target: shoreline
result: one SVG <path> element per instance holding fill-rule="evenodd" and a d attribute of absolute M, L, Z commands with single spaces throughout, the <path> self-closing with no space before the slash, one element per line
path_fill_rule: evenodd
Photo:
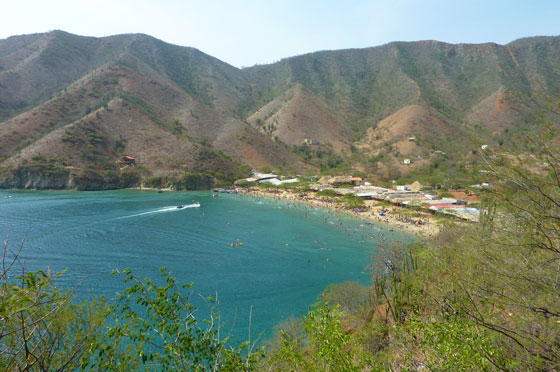
<path fill-rule="evenodd" d="M 372 200 L 365 200 L 365 211 L 355 211 L 346 209 L 332 199 L 317 198 L 313 194 L 296 192 L 289 190 L 270 190 L 253 188 L 243 189 L 242 193 L 248 195 L 292 202 L 323 209 L 330 212 L 341 213 L 364 221 L 373 223 L 393 229 L 397 229 L 414 235 L 420 238 L 430 238 L 436 235 L 440 232 L 440 227 L 434 223 L 434 219 L 432 215 L 425 213 L 417 212 L 417 218 L 422 220 L 424 223 L 420 225 L 404 222 L 398 211 L 410 211 L 405 208 L 394 205 L 387 207 L 379 206 L 377 202 Z M 142 187 L 127 188 L 106 190 L 94 190 L 97 191 L 112 191 L 121 190 L 144 191 L 158 191 L 158 188 Z M 1 189 L 4 191 L 54 191 L 79 192 L 80 190 L 67 189 L 63 190 L 8 189 Z M 162 188 L 161 191 L 166 192 L 212 192 L 212 190 L 176 190 L 168 188 Z M 390 209 L 391 213 L 381 216 L 377 213 L 381 208 Z"/>
<path fill-rule="evenodd" d="M 422 238 L 430 238 L 438 234 L 441 229 L 434 223 L 434 219 L 430 214 L 418 212 L 419 218 L 425 223 L 420 225 L 403 222 L 402 217 L 398 212 L 402 210 L 403 212 L 407 209 L 396 206 L 390 206 L 391 213 L 379 216 L 378 211 L 383 207 L 377 206 L 375 201 L 365 201 L 366 211 L 355 211 L 349 210 L 329 199 L 321 199 L 309 194 L 305 193 L 303 197 L 299 196 L 301 193 L 296 193 L 288 190 L 274 191 L 250 188 L 245 194 L 259 197 L 263 197 L 293 202 L 303 204 L 309 206 L 323 209 L 330 212 L 342 213 L 348 216 L 387 227 L 391 229 L 395 228 Z"/>

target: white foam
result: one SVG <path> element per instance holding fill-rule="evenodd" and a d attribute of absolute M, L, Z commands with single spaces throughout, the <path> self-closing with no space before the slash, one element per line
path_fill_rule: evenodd
<path fill-rule="evenodd" d="M 169 212 L 178 211 L 189 208 L 195 208 L 201 206 L 197 203 L 194 204 L 186 205 L 181 208 L 176 207 L 178 206 L 169 206 L 154 210 L 125 216 L 119 217 L 114 219 L 121 219 L 134 217 L 152 214 L 162 213 Z"/>

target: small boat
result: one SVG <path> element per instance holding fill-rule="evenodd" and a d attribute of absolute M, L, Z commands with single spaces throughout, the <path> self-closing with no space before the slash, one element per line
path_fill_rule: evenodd
<path fill-rule="evenodd" d="M 213 198 L 217 198 L 218 196 L 218 194 L 213 194 L 213 196 L 212 194 Z"/>
<path fill-rule="evenodd" d="M 184 208 L 184 206 L 183 205 L 179 205 L 175 208 L 180 209 Z"/>
<path fill-rule="evenodd" d="M 232 248 L 234 246 L 243 246 L 243 243 L 241 242 L 237 242 L 235 243 L 231 243 Z"/>
<path fill-rule="evenodd" d="M 163 190 L 159 188 L 157 189 L 157 193 L 163 193 Z"/>
<path fill-rule="evenodd" d="M 193 204 L 193 207 L 198 208 L 200 207 L 200 203 L 198 202 L 197 202 Z"/>
<path fill-rule="evenodd" d="M 12 196 L 10 195 L 6 195 L 5 198 L 12 198 Z"/>

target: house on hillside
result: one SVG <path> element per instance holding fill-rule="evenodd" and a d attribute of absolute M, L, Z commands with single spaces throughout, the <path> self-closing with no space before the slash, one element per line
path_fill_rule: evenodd
<path fill-rule="evenodd" d="M 318 183 L 324 185 L 328 185 L 329 183 L 329 181 L 331 177 L 327 176 L 322 176 L 318 181 Z"/>
<path fill-rule="evenodd" d="M 123 165 L 127 165 L 131 166 L 136 164 L 136 162 L 135 158 L 127 155 L 121 158 L 121 163 L 123 163 Z"/>
<path fill-rule="evenodd" d="M 421 191 L 424 186 L 420 182 L 416 181 L 415 182 L 408 186 L 408 189 L 412 191 L 417 192 Z"/>
<path fill-rule="evenodd" d="M 279 186 L 283 183 L 277 178 L 266 178 L 268 179 L 264 179 L 257 181 L 261 184 L 267 183 L 271 184 L 275 186 Z"/>
<path fill-rule="evenodd" d="M 411 160 L 409 159 L 404 159 L 403 163 L 407 165 L 411 164 Z"/>
<path fill-rule="evenodd" d="M 360 185 L 363 181 L 364 180 L 360 177 L 351 177 L 350 180 L 351 184 L 356 185 L 354 186 Z"/>
<path fill-rule="evenodd" d="M 305 138 L 304 141 L 305 144 L 310 145 L 320 145 L 320 142 L 318 140 L 310 138 Z"/>
<path fill-rule="evenodd" d="M 337 177 L 333 177 L 328 180 L 328 184 L 334 186 L 348 185 L 352 184 L 352 180 L 351 182 L 352 177 L 350 176 L 335 176 Z"/>
<path fill-rule="evenodd" d="M 253 178 L 258 181 L 260 182 L 261 181 L 270 179 L 274 179 L 278 178 L 278 175 L 271 173 L 261 173 L 253 172 L 252 177 Z"/>

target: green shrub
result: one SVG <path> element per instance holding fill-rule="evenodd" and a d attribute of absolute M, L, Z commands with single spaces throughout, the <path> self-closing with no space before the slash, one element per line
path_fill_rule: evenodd
<path fill-rule="evenodd" d="M 347 194 L 337 199 L 337 203 L 341 203 L 347 208 L 351 209 L 363 207 L 365 204 L 363 199 L 353 194 Z"/>
<path fill-rule="evenodd" d="M 317 192 L 316 195 L 322 197 L 330 197 L 328 198 L 336 197 L 336 195 L 337 195 L 335 191 L 330 189 L 325 189 Z"/>
<path fill-rule="evenodd" d="M 207 174 L 199 173 L 195 173 L 187 172 L 182 175 L 179 180 L 176 181 L 175 186 L 177 189 L 196 190 L 208 190 L 214 188 L 214 182 L 213 177 Z"/>
<path fill-rule="evenodd" d="M 291 337 L 286 331 L 281 331 L 281 346 L 269 356 L 269 370 L 292 372 L 300 371 L 313 372 L 329 372 L 333 371 L 348 372 L 356 372 L 364 370 L 367 364 L 367 358 L 361 349 L 345 331 L 341 325 L 342 313 L 338 306 L 331 307 L 325 302 L 304 317 L 303 321 L 304 339 Z"/>

